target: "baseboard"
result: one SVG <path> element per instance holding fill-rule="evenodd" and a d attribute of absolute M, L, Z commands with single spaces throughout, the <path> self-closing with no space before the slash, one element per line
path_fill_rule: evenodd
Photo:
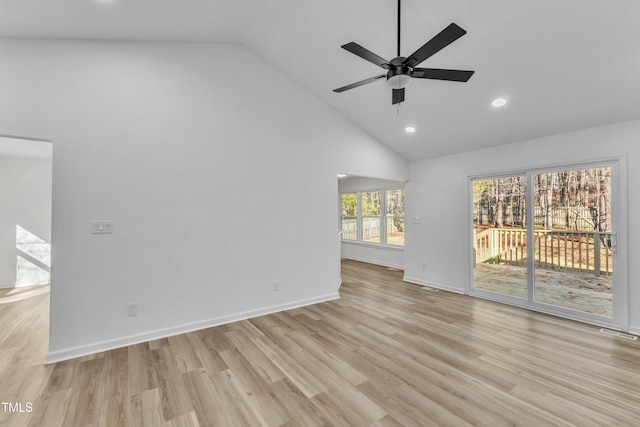
<path fill-rule="evenodd" d="M 420 279 L 404 276 L 403 281 L 410 283 L 426 286 L 443 290 L 454 293 L 460 294 L 464 294 L 464 290 L 450 286 L 436 283 L 427 281 Z"/>
<path fill-rule="evenodd" d="M 628 332 L 634 335 L 636 335 L 640 336 L 640 326 L 630 326 Z"/>
<path fill-rule="evenodd" d="M 356 261 L 377 265 L 394 268 L 402 270 L 404 269 L 404 265 L 401 265 L 372 259 L 368 259 L 364 257 L 344 256 L 340 257 L 342 258 L 355 261 Z"/>
<path fill-rule="evenodd" d="M 333 300 L 340 298 L 339 293 L 335 292 L 330 294 L 292 302 L 239 313 L 231 315 L 227 315 L 167 328 L 142 333 L 70 348 L 49 352 L 46 359 L 46 363 L 53 363 L 85 356 L 101 352 L 159 339 L 229 323 L 243 320 L 310 305 Z"/>
<path fill-rule="evenodd" d="M 14 288 L 16 287 L 16 283 L 15 279 L 11 282 L 0 282 L 0 289 L 5 289 Z"/>

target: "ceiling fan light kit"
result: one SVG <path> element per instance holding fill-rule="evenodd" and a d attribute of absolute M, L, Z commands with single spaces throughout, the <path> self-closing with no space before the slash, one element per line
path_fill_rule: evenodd
<path fill-rule="evenodd" d="M 467 32 L 454 23 L 451 24 L 439 33 L 408 57 L 400 57 L 401 11 L 401 0 L 398 0 L 398 24 L 397 47 L 397 57 L 388 61 L 354 42 L 348 43 L 340 47 L 388 71 L 387 72 L 334 90 L 334 92 L 341 92 L 373 82 L 386 77 L 388 85 L 392 87 L 392 105 L 403 102 L 405 98 L 405 89 L 411 82 L 413 78 L 443 80 L 461 82 L 467 82 L 475 71 L 426 68 L 417 68 L 418 65 L 465 34 Z"/>
<path fill-rule="evenodd" d="M 409 67 L 404 66 L 395 67 L 390 69 L 386 76 L 388 85 L 395 89 L 401 89 L 407 87 L 411 83 L 411 79 L 412 71 Z"/>

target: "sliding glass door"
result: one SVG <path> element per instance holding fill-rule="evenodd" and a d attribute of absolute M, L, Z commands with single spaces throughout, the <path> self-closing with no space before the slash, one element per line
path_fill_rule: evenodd
<path fill-rule="evenodd" d="M 528 290 L 526 213 L 526 175 L 508 176 L 472 180 L 473 196 L 473 242 L 474 288 L 494 293 L 527 300 Z"/>
<path fill-rule="evenodd" d="M 616 318 L 614 299 L 616 292 L 615 288 L 616 242 L 615 165 L 606 163 L 576 167 L 526 171 L 520 174 L 471 178 L 473 236 L 473 277 L 470 294 L 581 320 L 604 324 L 613 322 Z"/>
<path fill-rule="evenodd" d="M 614 273 L 613 250 L 613 223 L 611 177 L 611 166 L 593 168 L 571 169 L 533 174 L 533 196 L 535 201 L 534 246 L 534 300 L 541 303 L 613 318 L 613 277 Z"/>

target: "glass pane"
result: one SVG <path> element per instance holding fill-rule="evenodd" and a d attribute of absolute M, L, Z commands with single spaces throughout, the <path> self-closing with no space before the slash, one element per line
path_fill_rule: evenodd
<path fill-rule="evenodd" d="M 389 216 L 400 217 L 404 217 L 404 191 L 401 189 L 395 189 L 391 190 L 386 190 L 386 214 Z"/>
<path fill-rule="evenodd" d="M 362 204 L 362 240 L 366 242 L 371 242 L 380 243 L 381 241 L 380 219 L 381 211 L 381 191 L 374 191 L 370 192 L 362 192 L 361 196 Z"/>
<path fill-rule="evenodd" d="M 346 193 L 341 195 L 341 213 L 342 217 L 341 220 L 342 240 L 357 240 L 357 218 L 358 210 L 357 193 Z"/>
<path fill-rule="evenodd" d="M 611 167 L 570 170 L 534 175 L 534 242 L 535 254 L 534 299 L 538 302 L 609 317 L 613 317 L 613 273 L 611 191 Z"/>
<path fill-rule="evenodd" d="M 355 217 L 358 215 L 357 209 L 357 193 L 347 193 L 341 195 L 342 216 Z"/>
<path fill-rule="evenodd" d="M 523 175 L 502 178 L 473 180 L 473 218 L 474 288 L 521 298 L 527 298 L 527 247 L 526 224 L 526 180 Z"/>
<path fill-rule="evenodd" d="M 343 217 L 342 216 L 341 220 L 342 240 L 357 240 L 357 218 Z"/>
<path fill-rule="evenodd" d="M 387 244 L 391 245 L 404 246 L 404 217 L 387 217 Z"/>
<path fill-rule="evenodd" d="M 369 242 L 381 243 L 380 234 L 380 217 L 362 217 L 362 225 L 363 241 Z"/>
<path fill-rule="evenodd" d="M 404 246 L 404 189 L 392 189 L 390 190 L 386 190 L 385 198 L 386 202 L 386 207 L 385 211 L 387 216 L 387 244 L 392 245 Z"/>
<path fill-rule="evenodd" d="M 381 216 L 381 191 L 375 191 L 373 192 L 362 192 L 362 216 Z"/>

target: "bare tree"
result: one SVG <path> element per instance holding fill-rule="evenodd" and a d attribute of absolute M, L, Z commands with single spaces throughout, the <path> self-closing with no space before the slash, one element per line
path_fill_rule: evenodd
<path fill-rule="evenodd" d="M 517 177 L 518 185 L 518 203 L 519 211 L 521 218 L 521 225 L 523 228 L 526 227 L 526 180 L 524 177 Z"/>
<path fill-rule="evenodd" d="M 497 181 L 496 190 L 497 194 L 496 195 L 497 202 L 496 200 L 496 205 L 495 226 L 498 228 L 502 228 L 504 225 L 504 204 L 505 198 L 504 183 L 504 179 L 498 177 Z"/>
<path fill-rule="evenodd" d="M 559 206 L 564 209 L 564 217 L 565 227 L 570 228 L 570 218 L 569 211 L 568 207 L 570 199 L 570 171 L 563 171 L 558 174 L 559 185 L 560 189 L 560 195 Z"/>
<path fill-rule="evenodd" d="M 578 183 L 577 186 L 577 206 L 588 208 L 589 204 L 588 198 L 589 191 L 587 181 L 587 170 L 578 170 L 577 173 L 578 177 L 577 178 Z"/>
<path fill-rule="evenodd" d="M 611 173 L 609 168 L 603 168 L 599 170 L 598 191 L 598 197 L 597 201 L 598 207 L 598 231 L 603 232 L 610 232 L 612 229 L 611 206 L 610 196 L 611 190 Z"/>

